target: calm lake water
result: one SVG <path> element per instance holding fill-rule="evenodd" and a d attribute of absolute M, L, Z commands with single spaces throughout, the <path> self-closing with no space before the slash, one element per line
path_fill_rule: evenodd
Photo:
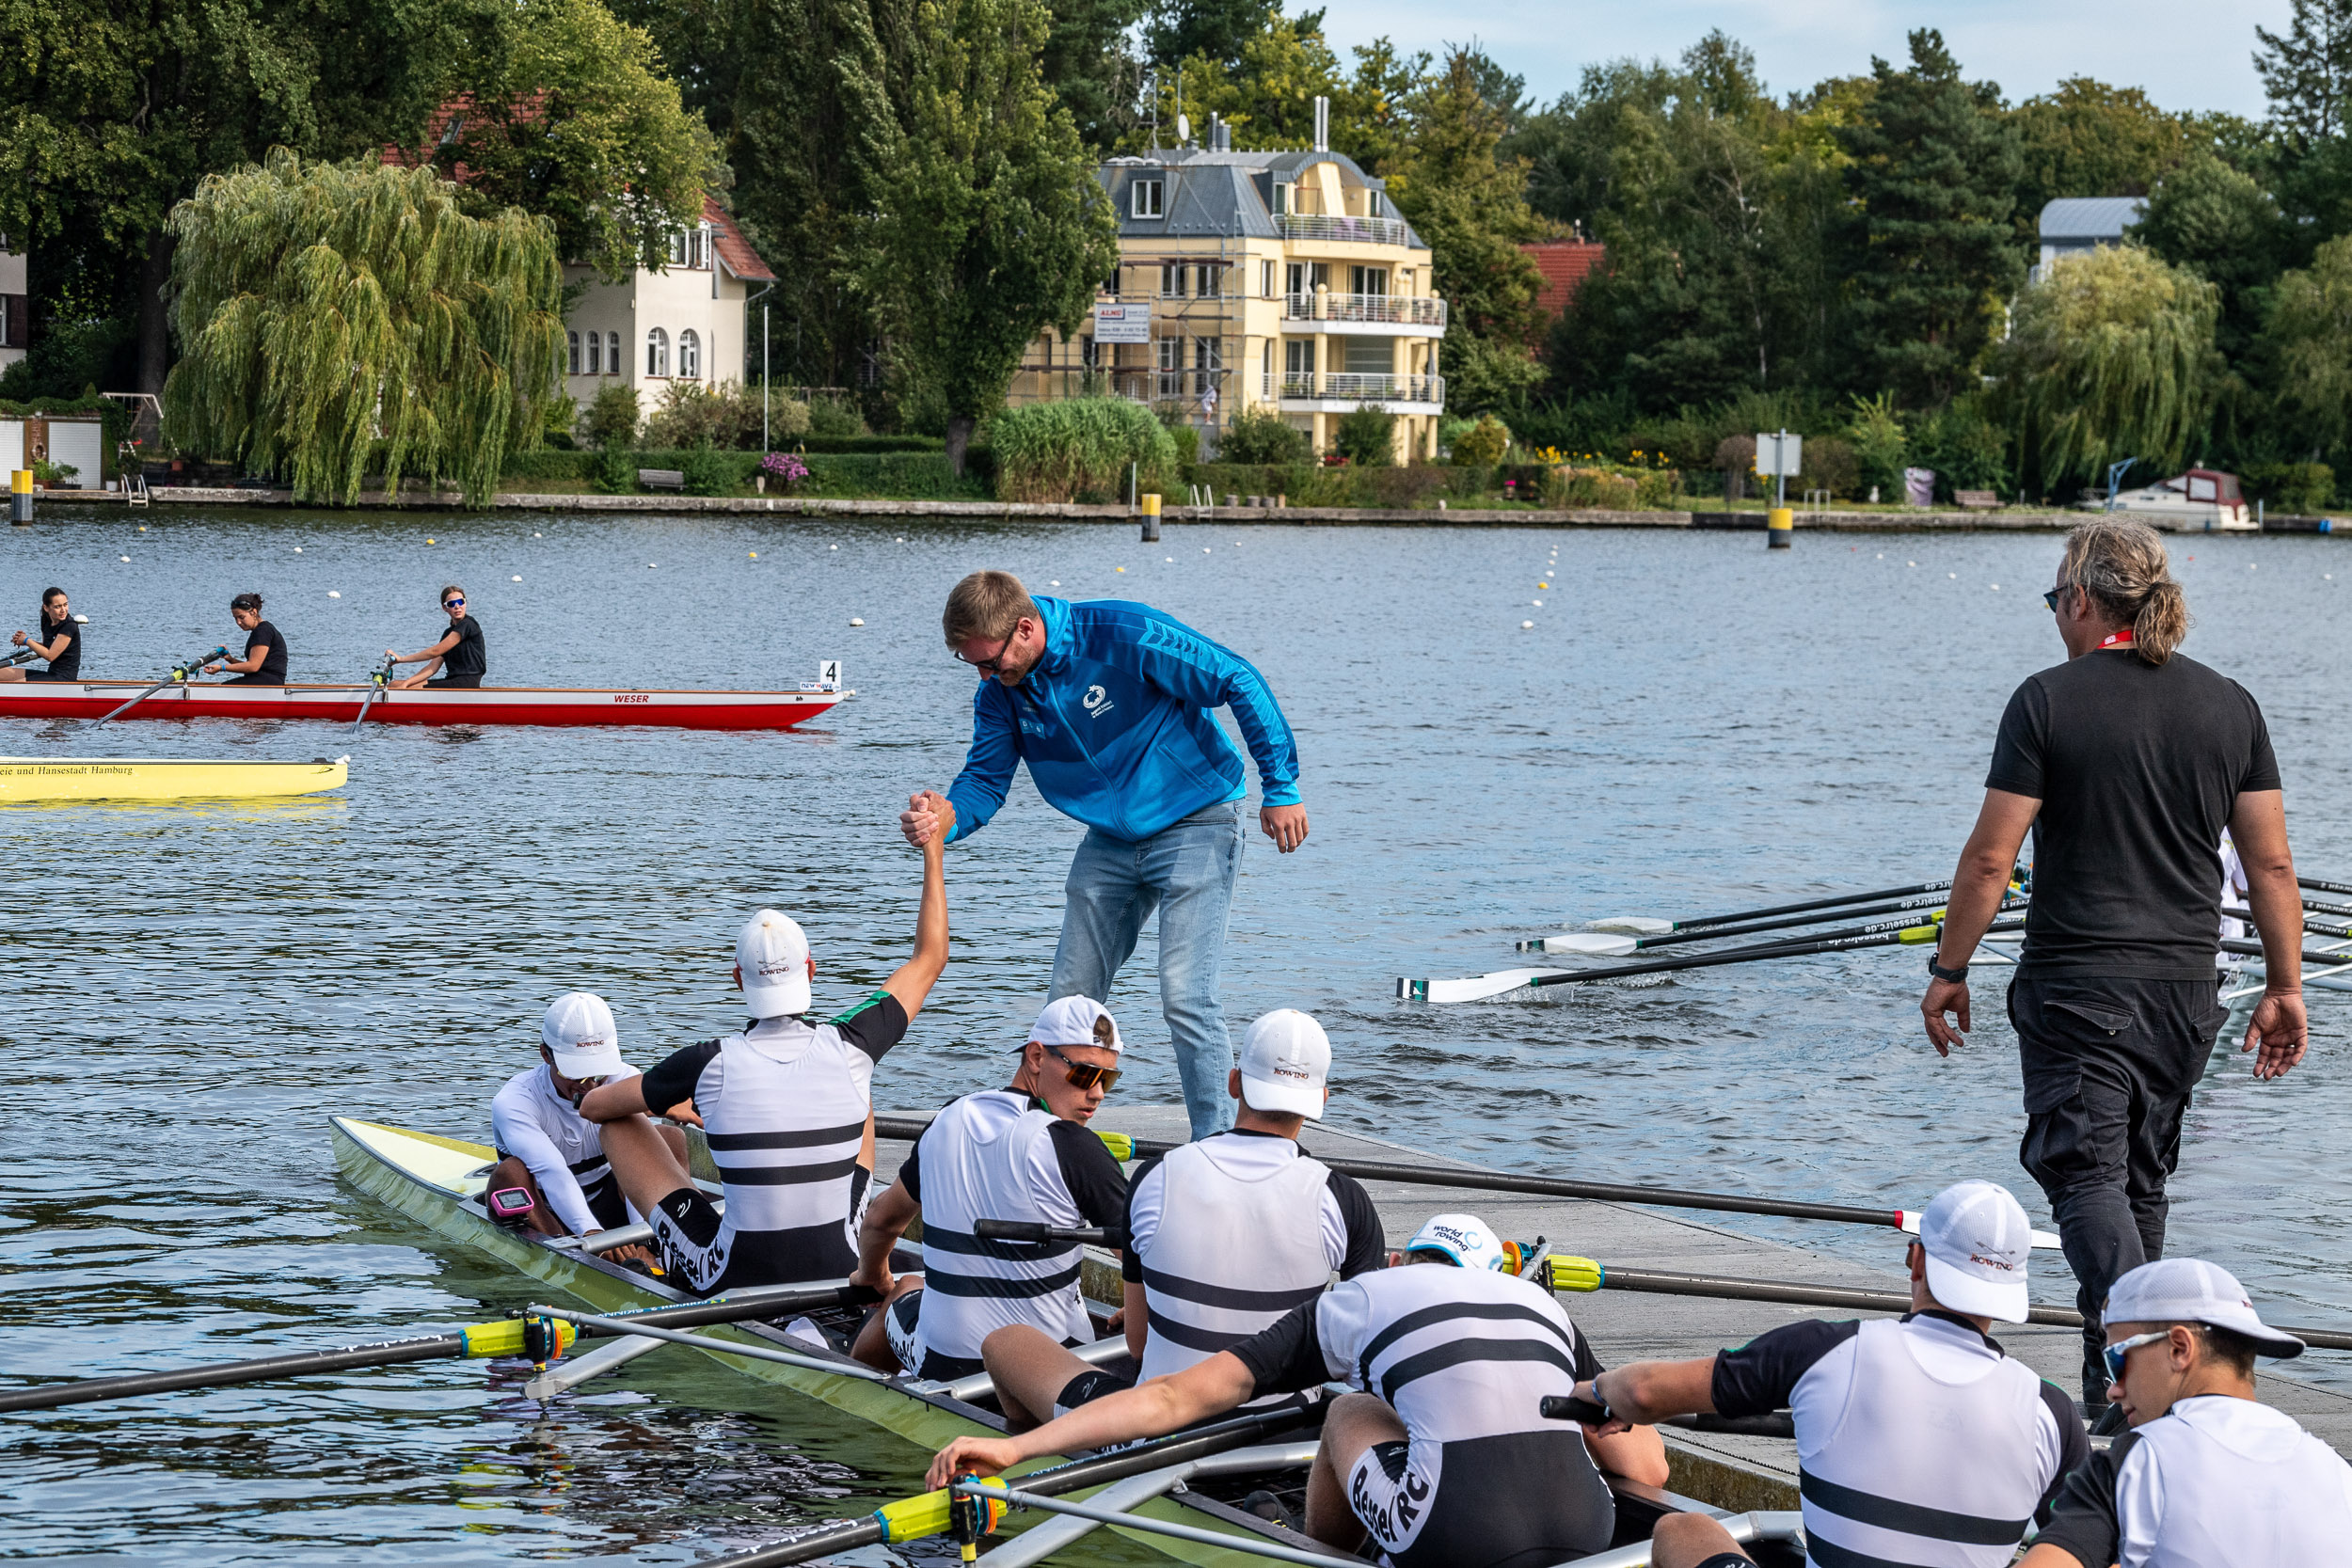
<path fill-rule="evenodd" d="M 2017 680 L 2060 655 L 2042 601 L 2058 549 L 2054 535 L 1808 535 L 1772 555 L 1756 534 L 1171 526 L 1157 547 L 1120 527 L 627 518 L 170 515 L 11 529 L 0 542 L 0 609 L 24 618 L 53 582 L 90 617 L 86 673 L 135 677 L 233 633 L 227 598 L 259 590 L 302 679 L 358 679 L 383 647 L 430 641 L 442 582 L 466 584 L 501 684 L 790 686 L 838 656 L 857 693 L 819 724 L 787 736 L 130 723 L 96 734 L 0 719 L 0 753 L 354 757 L 342 796 L 280 805 L 0 809 L 11 982 L 0 995 L 0 1377 L 108 1373 L 478 1322 L 529 1293 L 337 1182 L 324 1122 L 342 1112 L 478 1138 L 495 1085 L 531 1062 L 546 999 L 573 986 L 605 993 L 637 1063 L 738 1023 L 726 989 L 734 927 L 761 902 L 797 911 L 818 944 L 820 1001 L 854 999 L 905 955 L 919 873 L 893 820 L 908 790 L 946 784 L 967 736 L 971 678 L 940 649 L 938 606 L 962 572 L 1003 565 L 1046 593 L 1146 598 L 1244 652 L 1266 671 L 1298 734 L 1313 837 L 1296 856 L 1248 851 L 1225 971 L 1230 1017 L 1305 1006 L 1335 1038 L 1333 1123 L 1511 1167 L 1898 1207 L 1968 1174 L 2002 1180 L 2047 1214 L 2015 1161 L 2019 1075 L 1993 982 L 1969 1052 L 1940 1062 L 1919 1037 L 1915 949 L 1724 969 L 1533 1004 L 1432 1009 L 1393 1001 L 1392 979 L 1513 967 L 1512 939 L 1616 912 L 1686 916 L 1946 876 L 1976 811 L 1994 721 Z M 913 1484 L 921 1456 L 684 1355 L 655 1355 L 543 1415 L 513 1366 L 448 1363 L 0 1419 L 0 1555 L 128 1562 L 463 1561 L 608 1554 L 685 1562 Z M 2315 993 L 2312 1058 L 2276 1085 L 2219 1054 L 2194 1110 L 2174 1209 L 2174 1248 L 2226 1261 L 2281 1321 L 2352 1323 L 2352 1187 L 2342 1164 L 2352 997 Z M 2329 538 L 2178 539 L 2197 627 L 2187 651 L 2247 683 L 2268 713 L 2305 874 L 2352 880 L 2351 760 L 2336 653 L 2352 549 Z M 956 960 L 877 1086 L 885 1107 L 920 1107 L 990 1082 L 1042 996 L 1075 828 L 1023 785 L 994 824 L 949 860 Z M 1120 1099 L 1176 1100 L 1146 942 L 1112 1001 L 1134 1041 Z M 1883 1262 L 1876 1233 L 1728 1217 L 1723 1223 Z M 2346 1358 L 2313 1354 L 2306 1374 L 2343 1379 Z"/>

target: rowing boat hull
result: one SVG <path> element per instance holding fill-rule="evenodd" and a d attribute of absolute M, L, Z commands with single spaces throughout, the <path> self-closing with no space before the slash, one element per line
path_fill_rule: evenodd
<path fill-rule="evenodd" d="M 303 762 L 0 757 L 0 803 L 79 801 L 147 801 L 282 798 L 313 794 L 342 787 L 347 781 L 347 758 Z"/>
<path fill-rule="evenodd" d="M 722 731 L 783 730 L 826 712 L 849 691 L 690 690 L 484 687 L 383 689 L 370 705 L 365 685 L 290 685 L 280 687 L 191 683 L 159 689 L 121 715 L 126 720 L 220 718 L 355 722 L 366 704 L 366 722 L 424 725 L 544 726 L 654 726 Z M 0 716 L 73 720 L 103 718 L 152 683 L 134 681 L 0 683 Z"/>
<path fill-rule="evenodd" d="M 480 1144 L 338 1117 L 330 1118 L 330 1136 L 339 1168 L 354 1185 L 437 1232 L 602 1312 L 682 1303 L 693 1299 L 619 1265 L 556 1247 L 486 1219 L 477 1206 L 485 1170 L 496 1152 Z M 958 1436 L 1003 1434 L 988 1412 L 933 1394 L 919 1393 L 899 1382 L 884 1383 L 777 1364 L 729 1358 L 720 1364 L 760 1382 L 786 1386 L 907 1440 L 924 1453 L 934 1451 Z M 1263 1557 L 1108 1527 L 1127 1542 L 1197 1568 L 1264 1568 Z M 1134 1511 L 1140 1516 L 1243 1534 L 1222 1511 L 1160 1498 Z M 697 1335 L 822 1354 L 762 1323 L 703 1326 Z"/>

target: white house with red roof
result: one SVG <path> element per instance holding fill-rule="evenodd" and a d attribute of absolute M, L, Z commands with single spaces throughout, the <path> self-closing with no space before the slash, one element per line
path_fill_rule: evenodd
<path fill-rule="evenodd" d="M 747 379 L 748 302 L 776 278 L 719 204 L 707 198 L 700 226 L 673 234 L 667 268 L 661 272 L 640 266 L 623 282 L 608 282 L 588 266 L 566 265 L 566 283 L 589 285 L 566 315 L 564 386 L 582 408 L 604 388 L 620 384 L 637 389 L 641 409 L 650 414 L 673 381 L 698 381 L 707 386 Z"/>

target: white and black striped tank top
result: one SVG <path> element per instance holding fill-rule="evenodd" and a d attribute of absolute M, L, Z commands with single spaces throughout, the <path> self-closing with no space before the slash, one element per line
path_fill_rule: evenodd
<path fill-rule="evenodd" d="M 1328 1168 L 1302 1151 L 1280 1163 L 1216 1161 L 1212 1140 L 1181 1146 L 1161 1160 L 1154 1180 L 1160 1184 L 1157 1223 L 1137 1250 L 1149 1314 L 1149 1333 L 1139 1376 L 1145 1379 L 1176 1372 L 1240 1342 L 1318 1295 L 1332 1276 L 1323 1213 Z"/>

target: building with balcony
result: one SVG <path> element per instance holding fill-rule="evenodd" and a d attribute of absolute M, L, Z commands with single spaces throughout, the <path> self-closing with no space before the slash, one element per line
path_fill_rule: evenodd
<path fill-rule="evenodd" d="M 1437 292 L 1429 248 L 1388 200 L 1384 184 L 1327 146 L 1290 151 L 1233 152 L 1221 127 L 1212 127 L 1207 145 L 1108 161 L 1097 175 L 1119 217 L 1120 261 L 1080 334 L 1065 340 L 1050 330 L 1034 344 L 1009 392 L 1013 403 L 1107 392 L 1174 411 L 1203 430 L 1203 455 L 1213 451 L 1216 436 L 1243 408 L 1269 407 L 1325 451 L 1340 418 L 1367 403 L 1393 415 L 1396 459 L 1433 456 L 1445 391 L 1438 350 L 1446 329 L 1446 301 Z"/>
<path fill-rule="evenodd" d="M 566 265 L 565 281 L 582 289 L 565 317 L 564 387 L 583 410 L 600 389 L 616 384 L 636 388 L 642 412 L 651 414 L 674 381 L 742 381 L 747 375 L 747 301 L 755 285 L 773 284 L 774 276 L 723 209 L 707 198 L 700 226 L 673 233 L 667 268 L 658 271 L 640 265 L 622 282 L 607 281 L 586 265 Z"/>

